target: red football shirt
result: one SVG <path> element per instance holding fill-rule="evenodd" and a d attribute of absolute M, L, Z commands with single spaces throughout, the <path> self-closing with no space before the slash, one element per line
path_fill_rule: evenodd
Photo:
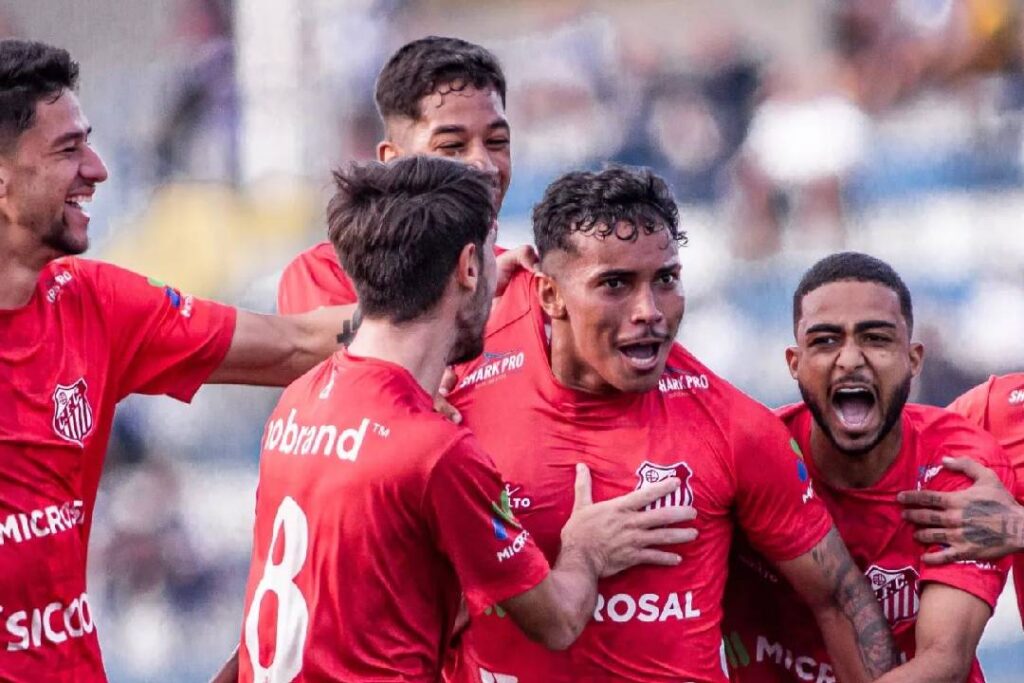
<path fill-rule="evenodd" d="M 901 507 L 896 500 L 898 492 L 911 489 L 954 491 L 970 485 L 966 477 L 942 468 L 942 456 L 969 456 L 993 468 L 1006 483 L 1013 480 L 1006 456 L 989 435 L 944 409 L 910 404 L 905 407 L 902 418 L 903 442 L 899 455 L 877 484 L 867 489 L 835 489 L 822 481 L 811 457 L 805 460 L 816 494 L 826 504 L 856 564 L 865 573 L 893 630 L 896 642 L 905 659 L 915 655 L 915 625 L 922 582 L 934 581 L 962 589 L 994 607 L 1005 581 L 1009 562 L 989 563 L 964 562 L 937 567 L 922 564 L 919 557 L 929 549 L 913 540 L 914 525 L 901 519 Z M 733 681 L 760 683 L 780 681 L 835 681 L 832 666 L 812 613 L 801 603 L 792 588 L 773 572 L 744 541 L 738 540 L 731 564 L 723 631 Z M 778 411 L 804 453 L 810 453 L 811 413 L 803 403 Z M 969 681 L 979 683 L 985 680 L 975 659 Z"/>
<path fill-rule="evenodd" d="M 331 242 L 322 242 L 301 253 L 284 269 L 278 287 L 278 312 L 283 315 L 304 313 L 325 306 L 347 305 L 357 303 L 358 297 L 354 286 L 340 264 L 335 250 Z M 496 246 L 494 254 L 499 255 L 506 250 Z"/>
<path fill-rule="evenodd" d="M 308 312 L 324 306 L 356 304 L 357 296 L 354 286 L 342 269 L 333 246 L 330 242 L 322 242 L 299 254 L 283 271 L 278 287 L 278 312 L 282 314 L 295 314 Z"/>
<path fill-rule="evenodd" d="M 768 410 L 717 377 L 677 344 L 658 388 L 646 393 L 599 397 L 565 388 L 553 377 L 549 363 L 544 317 L 533 293 L 533 276 L 524 272 L 516 275 L 491 315 L 483 357 L 464 368 L 451 398 L 505 476 L 511 506 L 550 560 L 555 558 L 560 548 L 560 530 L 570 515 L 575 462 L 583 461 L 592 469 L 595 500 L 617 496 L 675 474 L 685 482 L 680 491 L 657 504 L 692 504 L 699 512 L 695 524 L 701 533 L 695 542 L 672 548 L 683 556 L 682 565 L 672 568 L 642 566 L 601 581 L 594 619 L 568 652 L 551 652 L 525 638 L 497 607 L 472 620 L 463 637 L 452 679 L 460 682 L 661 681 L 725 681 L 719 653 L 721 606 L 730 540 L 737 524 L 758 539 L 758 548 L 776 560 L 791 559 L 810 550 L 832 526 L 821 503 L 805 497 L 808 483 L 799 479 L 799 463 L 783 425 Z"/>
<path fill-rule="evenodd" d="M 990 377 L 988 381 L 970 390 L 955 400 L 947 409 L 957 412 L 995 436 L 1006 452 L 1015 471 L 1017 487 L 1015 494 L 1018 501 L 1024 504 L 1024 373 L 1016 373 L 998 377 Z M 1013 576 L 1020 614 L 1024 624 L 1024 553 L 1017 553 L 1013 559 Z"/>
<path fill-rule="evenodd" d="M 225 357 L 234 331 L 235 309 L 194 298 L 111 265 L 70 257 L 53 261 L 42 270 L 30 302 L 21 308 L 0 311 L 0 507 L 0 680 L 34 682 L 45 680 L 105 681 L 97 638 L 86 591 L 86 554 L 93 509 L 116 403 L 130 393 L 168 394 L 186 402 Z"/>
<path fill-rule="evenodd" d="M 450 423 L 434 411 L 432 399 L 405 369 L 389 363 L 339 352 L 288 387 L 269 419 L 263 436 L 252 562 L 246 594 L 245 618 L 239 659 L 241 681 L 436 681 L 448 646 L 461 595 L 465 593 L 472 614 L 531 589 L 547 575 L 549 565 L 503 499 L 502 479 L 469 430 Z"/>

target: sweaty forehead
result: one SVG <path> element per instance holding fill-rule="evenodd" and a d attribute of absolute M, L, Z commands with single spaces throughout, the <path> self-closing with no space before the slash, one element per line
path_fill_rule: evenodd
<path fill-rule="evenodd" d="M 804 296 L 801 303 L 801 315 L 798 325 L 798 331 L 803 331 L 812 325 L 825 324 L 847 327 L 866 321 L 882 321 L 889 322 L 905 330 L 906 322 L 902 314 L 899 298 L 896 292 L 883 285 L 873 282 L 841 281 L 827 284 L 811 291 Z"/>

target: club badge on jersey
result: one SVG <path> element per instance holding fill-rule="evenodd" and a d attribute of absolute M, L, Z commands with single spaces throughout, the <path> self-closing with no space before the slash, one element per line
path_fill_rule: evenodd
<path fill-rule="evenodd" d="M 692 471 L 686 463 L 681 461 L 671 465 L 661 465 L 645 461 L 637 469 L 638 483 L 635 490 L 642 490 L 650 487 L 670 477 L 678 477 L 681 481 L 680 487 L 673 492 L 649 504 L 646 509 L 650 510 L 672 506 L 693 506 L 693 494 L 690 482 Z"/>
<path fill-rule="evenodd" d="M 915 618 L 919 609 L 918 582 L 918 573 L 910 566 L 895 570 L 886 569 L 873 564 L 865 573 L 887 620 L 893 625 L 902 621 Z"/>
<path fill-rule="evenodd" d="M 80 378 L 70 385 L 57 384 L 52 398 L 54 405 L 53 428 L 56 434 L 64 439 L 82 447 L 84 438 L 88 435 L 93 425 L 93 413 L 87 397 L 87 385 L 84 378 Z"/>

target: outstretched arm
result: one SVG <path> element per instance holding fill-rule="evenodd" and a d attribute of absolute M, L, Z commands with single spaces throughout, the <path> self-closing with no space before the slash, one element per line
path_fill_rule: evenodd
<path fill-rule="evenodd" d="M 970 488 L 952 492 L 942 492 L 927 490 L 900 492 L 898 500 L 908 508 L 903 513 L 904 518 L 922 527 L 915 534 L 915 539 L 926 545 L 945 545 L 944 549 L 924 554 L 922 558 L 926 564 L 941 564 L 965 560 L 984 560 L 995 559 L 1024 550 L 1024 510 L 1004 487 L 995 473 L 970 458 L 943 458 L 943 467 L 970 476 L 975 482 Z"/>
<path fill-rule="evenodd" d="M 346 330 L 351 333 L 358 321 L 356 305 L 321 308 L 306 314 L 283 316 L 265 315 L 239 310 L 234 333 L 228 352 L 220 366 L 210 376 L 208 382 L 276 386 L 286 386 L 339 348 L 339 343 L 346 343 L 344 336 Z"/>
<path fill-rule="evenodd" d="M 813 611 L 832 659 L 838 681 L 855 682 L 875 680 L 897 664 L 897 652 L 891 632 L 873 592 L 850 556 L 837 531 L 834 527 L 821 541 L 808 552 L 792 560 L 777 563 L 777 567 Z"/>
<path fill-rule="evenodd" d="M 988 604 L 971 594 L 954 587 L 938 583 L 927 583 L 921 593 L 919 610 L 915 627 L 916 649 L 915 657 L 879 679 L 877 683 L 963 683 L 968 677 L 979 640 L 992 611 Z"/>

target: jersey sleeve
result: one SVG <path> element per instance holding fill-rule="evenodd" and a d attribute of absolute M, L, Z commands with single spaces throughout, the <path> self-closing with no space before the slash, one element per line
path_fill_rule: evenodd
<path fill-rule="evenodd" d="M 357 296 L 354 287 L 331 251 L 325 255 L 321 244 L 295 258 L 283 271 L 278 287 L 277 304 L 279 313 L 285 315 L 307 313 L 323 306 L 346 305 L 357 303 Z"/>
<path fill-rule="evenodd" d="M 97 264 L 96 284 L 102 301 L 108 302 L 107 324 L 110 330 L 112 357 L 111 367 L 116 369 L 118 393 L 122 397 L 132 393 L 166 394 L 182 401 L 189 401 L 201 385 L 222 362 L 230 346 L 235 327 L 236 311 L 231 307 L 185 294 L 165 284 L 108 264 Z"/>
<path fill-rule="evenodd" d="M 735 506 L 739 525 L 757 551 L 769 560 L 775 562 L 791 560 L 811 550 L 832 529 L 832 520 L 823 503 L 815 496 L 811 478 L 798 445 L 780 420 L 764 408 L 737 415 L 734 430 L 734 475 L 736 482 Z"/>
<path fill-rule="evenodd" d="M 477 614 L 488 606 L 503 602 L 536 586 L 547 576 L 549 569 L 547 561 L 530 536 L 512 514 L 502 480 L 491 459 L 479 446 L 473 437 L 467 434 L 446 451 L 431 470 L 424 496 L 424 513 L 437 545 L 452 563 L 472 613 Z"/>
<path fill-rule="evenodd" d="M 958 588 L 988 603 L 993 609 L 1002 590 L 1012 561 L 1012 556 L 995 561 L 965 561 L 937 566 L 921 565 L 921 580 L 938 582 Z M 936 455 L 948 455 L 954 457 L 969 457 L 992 469 L 1009 490 L 1013 490 L 1013 475 L 1006 455 L 992 437 L 984 432 L 964 429 L 956 438 L 946 440 Z M 947 470 L 939 465 L 939 472 L 922 485 L 923 489 L 944 492 L 956 491 L 970 487 L 973 483 L 971 479 L 957 472 Z M 926 549 L 930 552 L 940 550 L 939 545 Z"/>
<path fill-rule="evenodd" d="M 991 377 L 987 381 L 972 388 L 954 400 L 946 409 L 964 416 L 970 422 L 983 428 L 987 428 L 987 416 L 990 392 L 995 377 Z"/>

